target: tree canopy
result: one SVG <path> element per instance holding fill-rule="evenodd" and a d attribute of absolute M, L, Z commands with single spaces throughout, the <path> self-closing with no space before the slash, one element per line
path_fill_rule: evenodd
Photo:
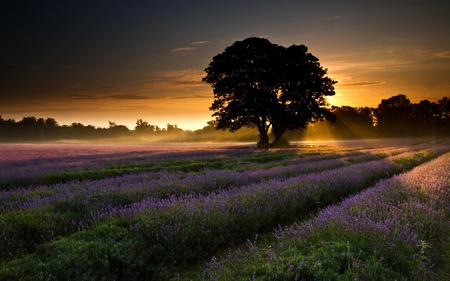
<path fill-rule="evenodd" d="M 212 115 L 218 122 L 216 129 L 228 129 L 233 132 L 243 127 L 257 127 L 260 137 L 259 148 L 269 148 L 268 132 L 271 128 L 275 137 L 274 146 L 280 145 L 285 130 L 303 129 L 310 123 L 327 119 L 333 121 L 335 117 L 327 107 L 326 96 L 331 96 L 335 94 L 333 85 L 337 82 L 326 76 L 327 70 L 322 68 L 316 57 L 307 52 L 308 48 L 303 45 L 293 45 L 287 48 L 274 44 L 263 38 L 249 38 L 242 41 L 237 41 L 231 46 L 226 48 L 224 52 L 214 57 L 213 60 L 205 70 L 207 74 L 202 80 L 212 85 L 215 99 L 210 109 L 216 112 Z"/>

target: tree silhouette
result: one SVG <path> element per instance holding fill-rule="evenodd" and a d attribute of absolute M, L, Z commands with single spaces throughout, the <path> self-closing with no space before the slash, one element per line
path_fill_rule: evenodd
<path fill-rule="evenodd" d="M 333 84 L 337 83 L 325 76 L 327 71 L 321 67 L 316 57 L 307 52 L 307 47 L 303 45 L 293 45 L 287 48 L 271 43 L 267 39 L 257 38 L 249 38 L 242 41 L 237 41 L 222 53 L 214 57 L 213 60 L 205 70 L 207 74 L 203 79 L 213 87 L 215 100 L 209 110 L 215 111 L 213 115 L 218 122 L 216 129 L 228 129 L 233 132 L 243 127 L 257 127 L 260 137 L 259 148 L 269 148 L 269 142 L 268 134 L 270 127 L 275 137 L 274 147 L 279 146 L 283 141 L 282 136 L 286 130 L 303 129 L 310 123 L 325 119 L 334 120 L 334 115 L 328 110 L 325 96 L 335 95 Z"/>
<path fill-rule="evenodd" d="M 45 127 L 50 128 L 54 128 L 58 127 L 58 125 L 57 121 L 53 118 L 46 118 L 45 121 Z"/>
<path fill-rule="evenodd" d="M 373 136 L 374 127 L 373 120 L 373 116 L 372 109 L 367 107 L 357 107 L 343 106 L 339 107 L 333 106 L 331 110 L 337 119 L 335 124 L 333 124 L 333 129 L 335 129 L 338 136 L 350 139 L 360 138 L 364 138 L 369 136 Z"/>
<path fill-rule="evenodd" d="M 153 133 L 155 130 L 155 126 L 150 124 L 149 122 L 142 119 L 137 119 L 136 123 L 135 130 L 138 134 L 151 133 Z"/>
<path fill-rule="evenodd" d="M 437 104 L 439 113 L 439 122 L 442 127 L 447 126 L 445 127 L 449 127 L 450 123 L 450 98 L 448 97 L 443 97 L 442 99 L 438 100 Z"/>
<path fill-rule="evenodd" d="M 377 120 L 377 126 L 381 133 L 389 135 L 397 135 L 399 136 L 408 135 L 409 133 L 411 122 L 412 108 L 410 100 L 408 99 L 406 95 L 400 94 L 392 97 L 388 99 L 383 99 L 375 111 L 375 115 Z"/>
<path fill-rule="evenodd" d="M 416 104 L 412 104 L 412 112 L 411 121 L 414 128 L 414 135 L 432 135 L 438 133 L 438 124 L 440 115 L 438 106 L 435 102 L 431 102 L 427 100 L 423 100 Z"/>

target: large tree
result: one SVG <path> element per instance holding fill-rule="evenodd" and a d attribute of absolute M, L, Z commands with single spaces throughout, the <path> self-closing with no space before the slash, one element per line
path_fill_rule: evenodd
<path fill-rule="evenodd" d="M 260 138 L 259 147 L 264 148 L 269 148 L 269 129 L 271 128 L 275 137 L 274 146 L 280 145 L 285 130 L 303 129 L 310 123 L 325 119 L 334 120 L 334 116 L 327 107 L 326 96 L 330 96 L 335 94 L 333 85 L 337 82 L 326 76 L 327 70 L 321 67 L 316 57 L 309 53 L 307 47 L 303 45 L 293 45 L 287 48 L 274 44 L 263 38 L 249 38 L 242 41 L 237 41 L 222 53 L 214 57 L 213 60 L 205 70 L 207 75 L 202 79 L 212 85 L 215 99 L 209 110 L 216 111 L 213 115 L 218 122 L 216 129 L 228 129 L 233 132 L 243 127 L 254 127 L 258 129 Z"/>

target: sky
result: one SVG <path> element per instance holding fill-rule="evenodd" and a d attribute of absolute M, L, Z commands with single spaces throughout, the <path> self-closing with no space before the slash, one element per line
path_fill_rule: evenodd
<path fill-rule="evenodd" d="M 140 1 L 33 1 L 7 0 L 0 3 L 0 114 L 4 119 L 13 118 L 18 121 L 27 116 L 55 118 L 60 125 L 76 122 L 103 127 L 109 127 L 108 120 L 134 129 L 137 118 L 164 128 L 168 122 L 190 130 L 202 128 L 213 117 L 209 108 L 214 100 L 212 88 L 201 79 L 213 57 L 235 42 L 250 37 L 262 37 L 285 47 L 304 44 L 337 83 L 335 87 L 336 95 L 327 99 L 331 105 L 367 106 L 376 107 L 381 101 L 395 95 L 404 94 L 414 103 L 424 99 L 435 101 L 450 94 L 450 1 L 381 0 L 373 1 L 303 1 L 299 0 L 253 1 L 154 0 Z"/>

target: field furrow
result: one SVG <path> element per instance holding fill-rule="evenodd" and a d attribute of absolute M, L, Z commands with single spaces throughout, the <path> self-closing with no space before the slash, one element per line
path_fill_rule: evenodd
<path fill-rule="evenodd" d="M 239 251 L 220 260 L 213 258 L 203 273 L 198 274 L 200 280 L 246 280 L 250 279 L 263 280 L 383 280 L 448 280 L 448 265 L 443 264 L 443 253 L 448 258 L 447 242 L 449 238 L 450 222 L 449 218 L 450 196 L 450 154 L 448 153 L 437 159 L 422 165 L 409 172 L 379 182 L 371 188 L 345 200 L 341 204 L 331 206 L 320 211 L 318 215 L 311 220 L 276 230 L 273 234 L 278 242 L 269 246 L 259 243 L 256 239 L 249 244 L 249 250 L 244 253 Z M 435 263 L 442 263 L 437 268 Z"/>
<path fill-rule="evenodd" d="M 85 182 L 85 188 L 79 189 L 77 184 L 54 187 L 50 187 L 59 191 L 64 188 L 67 192 L 59 192 L 46 196 L 36 192 L 38 196 L 26 199 L 20 198 L 13 201 L 4 200 L 0 222 L 4 237 L 21 237 L 21 241 L 17 238 L 2 249 L 3 257 L 7 258 L 7 253 L 20 249 L 24 252 L 32 253 L 37 245 L 53 239 L 57 236 L 67 236 L 82 230 L 92 228 L 100 220 L 115 219 L 113 214 L 128 212 L 130 207 L 138 206 L 143 199 L 145 203 L 155 199 L 159 205 L 165 200 L 173 200 L 175 195 L 183 202 L 189 197 L 205 195 L 222 190 L 226 190 L 257 183 L 266 180 L 275 179 L 279 183 L 290 177 L 308 173 L 322 171 L 350 165 L 356 163 L 378 159 L 399 152 L 395 150 L 392 154 L 388 152 L 362 155 L 329 160 L 319 160 L 329 157 L 312 156 L 300 164 L 273 168 L 266 170 L 249 171 L 241 173 L 233 173 L 213 172 L 183 179 L 169 175 L 158 180 L 150 180 L 144 175 L 145 182 L 113 184 L 116 179 L 91 182 Z M 22 190 L 30 195 L 29 190 Z"/>
<path fill-rule="evenodd" d="M 7 190 L 19 187 L 27 188 L 28 186 L 45 185 L 68 182 L 76 180 L 94 180 L 146 172 L 148 173 L 164 171 L 181 172 L 197 172 L 206 169 L 232 169 L 244 166 L 243 170 L 254 168 L 265 163 L 282 160 L 336 152 L 329 149 L 295 150 L 291 150 L 270 152 L 252 149 L 208 150 L 183 150 L 176 152 L 156 153 L 152 152 L 140 153 L 122 153 L 106 155 L 84 155 L 66 158 L 45 157 L 22 160 L 0 162 L 0 190 Z"/>

